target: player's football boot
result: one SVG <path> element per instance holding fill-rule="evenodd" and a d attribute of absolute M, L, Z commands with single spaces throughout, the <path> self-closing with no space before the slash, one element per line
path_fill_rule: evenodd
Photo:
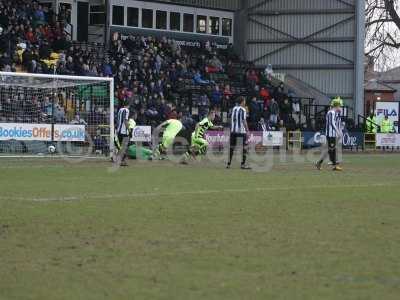
<path fill-rule="evenodd" d="M 318 169 L 316 170 L 321 170 L 322 168 L 322 163 L 319 161 L 318 160 L 315 164 L 315 167 Z"/>
<path fill-rule="evenodd" d="M 249 170 L 253 169 L 249 166 L 244 164 L 242 166 L 241 164 L 241 169 L 244 170 Z"/>
<path fill-rule="evenodd" d="M 343 171 L 343 167 L 342 169 L 340 166 L 336 166 L 331 170 L 336 171 Z"/>

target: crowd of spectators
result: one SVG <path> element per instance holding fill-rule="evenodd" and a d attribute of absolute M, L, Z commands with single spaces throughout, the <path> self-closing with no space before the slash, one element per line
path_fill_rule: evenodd
<path fill-rule="evenodd" d="M 56 16 L 53 10 L 34 1 L 26 0 L 6 1 L 0 0 L 0 68 L 4 71 L 16 71 L 18 66 L 22 66 L 24 70 L 35 73 L 49 73 L 51 54 L 67 49 L 71 43 L 67 34 L 64 30 L 66 26 L 65 17 L 65 12 L 60 11 L 60 15 Z"/>
<path fill-rule="evenodd" d="M 33 73 L 54 73 L 66 75 L 74 75 L 115 77 L 115 104 L 127 99 L 131 105 L 131 109 L 139 125 L 155 125 L 169 118 L 174 118 L 183 115 L 196 119 L 206 115 L 209 109 L 216 109 L 220 122 L 227 122 L 227 117 L 238 96 L 242 95 L 247 96 L 250 128 L 254 130 L 287 128 L 295 129 L 298 125 L 292 115 L 300 114 L 300 107 L 293 92 L 286 90 L 283 83 L 275 87 L 272 82 L 272 65 L 265 70 L 259 70 L 249 65 L 240 68 L 234 67 L 240 62 L 230 46 L 225 50 L 218 49 L 210 42 L 204 43 L 201 48 L 185 48 L 172 39 L 137 36 L 130 35 L 123 38 L 119 35 L 113 35 L 108 52 L 100 48 L 71 43 L 65 31 L 65 13 L 57 17 L 53 11 L 34 1 L 8 1 L 0 0 L 0 68 L 4 71 L 15 71 L 19 69 Z M 100 124 L 107 121 L 108 105 L 68 105 L 68 95 L 58 94 L 55 99 L 48 99 L 52 96 L 32 97 L 32 93 L 0 98 L 0 119 L 27 122 L 45 122 L 54 117 L 57 122 L 83 122 L 91 124 Z"/>

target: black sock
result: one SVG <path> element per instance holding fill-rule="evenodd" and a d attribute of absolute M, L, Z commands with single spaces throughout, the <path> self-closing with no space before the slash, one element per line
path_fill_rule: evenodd
<path fill-rule="evenodd" d="M 241 164 L 242 166 L 245 165 L 247 157 L 247 151 L 244 147 L 243 149 L 242 158 L 242 162 Z"/>
<path fill-rule="evenodd" d="M 229 160 L 228 165 L 230 165 L 233 157 L 234 149 L 235 148 L 231 147 L 230 150 Z"/>
<path fill-rule="evenodd" d="M 332 165 L 336 165 L 336 149 L 329 149 L 329 157 L 331 161 L 334 164 Z"/>

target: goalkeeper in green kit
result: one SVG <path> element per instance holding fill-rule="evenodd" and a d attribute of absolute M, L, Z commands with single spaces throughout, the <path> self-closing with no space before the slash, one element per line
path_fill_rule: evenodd
<path fill-rule="evenodd" d="M 182 164 L 186 164 L 191 157 L 195 158 L 197 156 L 206 154 L 209 145 L 205 137 L 205 135 L 208 130 L 221 130 L 224 128 L 221 126 L 214 126 L 213 122 L 215 118 L 215 111 L 210 110 L 207 116 L 201 121 L 197 124 L 195 130 L 191 136 L 191 144 L 190 149 L 186 152 L 182 161 Z"/>
<path fill-rule="evenodd" d="M 138 149 L 135 143 L 129 143 L 129 145 L 124 147 L 127 147 L 127 156 L 132 159 L 136 159 L 138 158 L 146 160 L 151 160 L 152 158 L 152 151 L 149 149 L 145 147 L 140 147 L 140 149 Z M 129 118 L 128 123 L 128 131 L 129 141 L 132 137 L 133 131 L 136 126 L 136 123 L 133 118 Z M 123 146 L 121 141 L 120 140 L 117 135 L 115 135 L 114 142 L 115 147 L 118 152 L 120 152 Z M 113 155 L 112 160 L 113 161 L 117 160 L 116 159 Z"/>

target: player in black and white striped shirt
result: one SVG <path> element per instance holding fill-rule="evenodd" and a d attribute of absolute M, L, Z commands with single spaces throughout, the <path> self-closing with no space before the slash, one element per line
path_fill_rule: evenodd
<path fill-rule="evenodd" d="M 128 149 L 129 139 L 130 141 L 129 124 L 129 105 L 127 101 L 124 101 L 121 106 L 119 110 L 117 115 L 116 130 L 116 135 L 118 144 L 119 144 L 117 156 L 116 163 L 122 166 L 127 166 L 126 157 L 126 153 Z"/>
<path fill-rule="evenodd" d="M 232 110 L 231 121 L 230 146 L 229 160 L 226 168 L 230 168 L 235 148 L 236 148 L 238 141 L 241 142 L 243 148 L 242 152 L 242 156 L 241 169 L 252 169 L 246 165 L 247 151 L 247 134 L 249 130 L 247 122 L 247 113 L 245 108 L 246 106 L 246 100 L 244 97 L 240 97 L 239 102 Z"/>
<path fill-rule="evenodd" d="M 341 106 L 344 106 L 342 101 L 339 97 L 332 100 L 330 109 L 326 115 L 326 119 L 325 136 L 327 141 L 328 150 L 323 152 L 320 159 L 316 164 L 317 169 L 320 170 L 322 166 L 323 161 L 329 156 L 333 166 L 333 171 L 342 171 L 342 168 L 338 166 L 337 159 L 336 150 L 338 139 L 341 139 L 343 135 L 341 127 Z"/>

